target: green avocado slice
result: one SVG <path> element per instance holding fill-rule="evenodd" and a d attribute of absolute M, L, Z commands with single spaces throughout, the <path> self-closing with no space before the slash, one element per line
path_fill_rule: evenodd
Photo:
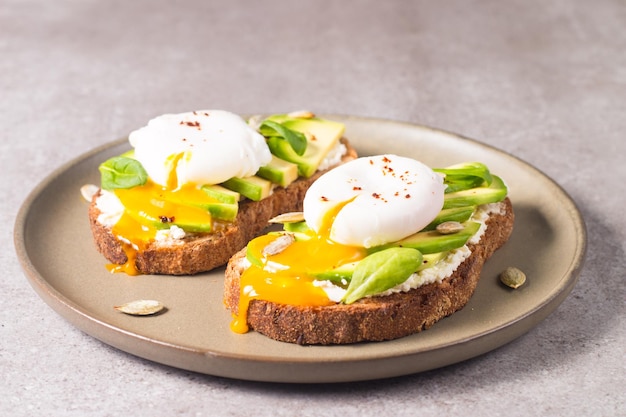
<path fill-rule="evenodd" d="M 447 251 L 461 247 L 480 229 L 480 223 L 469 221 L 462 224 L 465 227 L 459 232 L 452 234 L 441 234 L 435 230 L 427 231 L 421 231 L 398 241 L 370 248 L 369 252 L 374 253 L 392 247 L 405 247 L 417 249 L 424 254 L 429 254 Z"/>
<path fill-rule="evenodd" d="M 297 164 L 299 175 L 307 178 L 314 174 L 330 150 L 336 146 L 344 133 L 345 127 L 342 123 L 315 117 L 309 118 L 292 117 L 283 114 L 269 116 L 267 120 L 281 124 L 290 129 L 301 133 L 307 136 L 307 146 L 303 156 L 296 153 L 288 141 L 278 136 L 271 136 L 267 137 L 267 143 L 271 153 L 281 159 Z"/>
<path fill-rule="evenodd" d="M 506 185 L 502 179 L 494 175 L 492 183 L 487 187 L 478 187 L 446 194 L 445 193 L 443 209 L 473 205 L 479 205 L 501 201 L 506 197 L 508 190 Z"/>

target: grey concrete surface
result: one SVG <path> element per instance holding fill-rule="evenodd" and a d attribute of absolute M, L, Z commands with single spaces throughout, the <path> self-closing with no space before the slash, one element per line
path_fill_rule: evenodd
<path fill-rule="evenodd" d="M 0 212 L 5 220 L 0 240 L 0 414 L 18 416 L 180 416 L 245 415 L 289 416 L 410 415 L 431 416 L 626 415 L 625 242 L 624 200 L 626 168 L 626 4 L 623 0 L 397 1 L 190 1 L 0 0 Z M 511 153 L 542 170 L 560 184 L 577 203 L 588 227 L 588 255 L 577 286 L 559 308 L 525 336 L 483 356 L 438 370 L 386 380 L 334 385 L 286 385 L 245 382 L 191 373 L 142 360 L 108 346 L 74 328 L 38 298 L 21 271 L 13 246 L 13 226 L 18 209 L 29 192 L 54 169 L 87 151 L 125 135 L 158 114 L 216 107 L 240 113 L 276 112 L 306 108 L 318 112 L 385 118 L 428 125 L 468 136 Z"/>

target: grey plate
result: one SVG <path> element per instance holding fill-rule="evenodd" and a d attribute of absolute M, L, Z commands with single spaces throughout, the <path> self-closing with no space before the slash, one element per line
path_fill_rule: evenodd
<path fill-rule="evenodd" d="M 82 156 L 51 174 L 26 199 L 17 217 L 14 236 L 17 253 L 28 280 L 45 302 L 79 329 L 116 348 L 153 361 L 196 372 L 247 380 L 308 383 L 354 381 L 397 376 L 434 369 L 480 355 L 511 341 L 535 326 L 562 302 L 575 285 L 585 254 L 586 234 L 583 220 L 573 201 L 555 182 L 531 166 L 508 154 L 475 141 L 426 127 L 384 120 L 341 116 L 324 116 L 345 122 L 347 135 L 361 155 L 391 153 L 413 157 L 436 168 L 464 161 L 482 161 L 507 181 L 516 213 L 516 226 L 510 241 L 488 261 L 475 294 L 466 307 L 423 333 L 388 342 L 325 347 L 313 346 L 305 347 L 273 341 L 253 332 L 241 336 L 229 331 L 230 316 L 222 304 L 223 269 L 191 277 L 110 275 L 104 266 L 106 261 L 95 251 L 87 219 L 87 204 L 80 196 L 79 188 L 86 183 L 99 184 L 98 164 L 130 148 L 126 140 L 117 141 Z M 168 312 L 152 317 L 133 317 L 118 312 L 112 307 L 136 299 L 157 299 L 166 305 Z M 528 276 L 527 284 L 516 290 L 510 290 L 499 283 L 497 274 L 510 264 L 521 268 Z"/>

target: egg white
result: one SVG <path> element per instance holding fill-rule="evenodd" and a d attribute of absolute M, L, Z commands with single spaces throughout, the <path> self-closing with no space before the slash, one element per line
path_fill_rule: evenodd
<path fill-rule="evenodd" d="M 203 184 L 217 184 L 234 177 L 244 177 L 254 175 L 260 167 L 270 162 L 271 154 L 264 138 L 238 115 L 222 110 L 203 110 L 178 114 L 167 114 L 151 119 L 147 125 L 129 134 L 129 140 L 135 151 L 135 157 L 143 166 L 152 180 L 159 185 L 167 185 L 171 170 L 175 168 L 179 186 L 186 183 Z M 184 154 L 175 164 L 172 163 L 174 156 Z"/>
<path fill-rule="evenodd" d="M 304 200 L 304 215 L 306 223 L 318 233 L 323 226 L 324 220 L 329 213 L 337 210 L 338 206 L 343 204 L 331 226 L 330 239 L 340 243 L 353 246 L 372 247 L 399 240 L 419 231 L 431 222 L 442 209 L 445 187 L 442 177 L 424 164 L 413 159 L 390 154 L 359 158 L 336 168 L 321 176 L 309 189 Z"/>

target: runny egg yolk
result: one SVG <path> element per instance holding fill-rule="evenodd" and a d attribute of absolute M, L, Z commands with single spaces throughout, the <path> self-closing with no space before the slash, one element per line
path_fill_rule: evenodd
<path fill-rule="evenodd" d="M 267 255 L 262 254 L 264 248 L 280 236 L 274 235 L 265 235 L 250 241 L 248 249 L 249 253 L 259 259 L 263 266 L 253 264 L 243 272 L 240 278 L 240 291 L 238 311 L 231 323 L 231 330 L 237 333 L 248 332 L 247 317 L 248 308 L 252 300 L 257 299 L 282 304 L 302 306 L 325 306 L 334 304 L 323 289 L 314 285 L 315 273 L 331 270 L 344 264 L 357 261 L 366 257 L 365 248 L 340 244 L 329 239 L 331 225 L 341 207 L 337 207 L 326 218 L 318 235 L 312 230 L 306 232 L 308 238 L 295 241 L 277 254 Z"/>
<path fill-rule="evenodd" d="M 130 275 L 140 275 L 135 263 L 137 253 L 146 248 L 150 242 L 154 240 L 159 229 L 167 229 L 173 224 L 179 225 L 188 231 L 209 232 L 214 229 L 215 225 L 209 210 L 202 206 L 218 200 L 211 199 L 199 186 L 192 184 L 184 184 L 179 187 L 176 175 L 176 166 L 183 154 L 173 155 L 168 181 L 165 187 L 148 180 L 144 185 L 126 189 L 117 189 L 113 191 L 122 203 L 125 209 L 121 217 L 113 227 L 113 233 L 121 242 L 128 261 L 120 265 L 111 264 L 106 267 L 112 272 L 124 272 Z"/>

